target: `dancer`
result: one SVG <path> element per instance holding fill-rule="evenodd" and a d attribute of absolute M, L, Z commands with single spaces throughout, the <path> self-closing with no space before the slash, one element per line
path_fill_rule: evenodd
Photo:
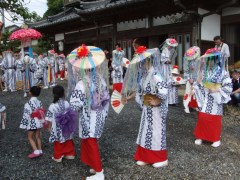
<path fill-rule="evenodd" d="M 190 113 L 189 107 L 190 108 L 198 110 L 198 107 L 196 99 L 193 88 L 193 83 L 196 82 L 197 78 L 197 73 L 200 67 L 200 48 L 196 46 L 193 46 L 187 50 L 184 56 L 184 79 L 186 83 L 186 88 L 183 100 L 184 110 L 186 113 Z"/>
<path fill-rule="evenodd" d="M 125 55 L 124 51 L 121 48 L 120 44 L 118 43 L 116 44 L 116 48 L 112 53 L 112 66 L 113 70 L 112 73 L 113 87 L 113 91 L 116 90 L 119 92 L 121 92 L 122 88 L 123 76 L 123 67 L 124 65 L 123 58 Z"/>
<path fill-rule="evenodd" d="M 13 52 L 10 50 L 3 52 L 3 56 L 4 56 L 2 64 L 3 65 L 4 73 L 5 85 L 5 89 L 3 91 L 7 92 L 7 91 L 11 90 L 9 91 L 14 92 L 16 91 L 16 83 L 15 66 L 15 60 L 14 62 Z"/>
<path fill-rule="evenodd" d="M 136 101 L 142 109 L 142 113 L 141 120 L 137 142 L 138 146 L 135 155 L 134 159 L 137 161 L 137 165 L 141 166 L 149 164 L 156 168 L 167 166 L 168 164 L 166 141 L 166 119 L 168 108 L 168 85 L 159 72 L 160 66 L 160 53 L 157 48 L 153 49 L 147 49 L 141 44 L 141 40 L 135 39 L 133 43 L 134 48 L 136 53 L 128 68 L 127 72 L 125 76 L 123 87 L 123 96 L 122 101 L 124 104 L 136 96 Z M 131 93 L 129 96 L 129 92 Z"/>
<path fill-rule="evenodd" d="M 211 142 L 213 147 L 219 147 L 221 144 L 220 139 L 222 124 L 223 104 L 230 101 L 230 95 L 232 91 L 232 85 L 231 80 L 229 76 L 229 72 L 225 68 L 225 62 L 226 58 L 223 53 L 219 52 L 214 48 L 206 51 L 205 55 L 201 57 L 201 60 L 203 65 L 200 69 L 197 82 L 194 85 L 194 89 L 197 100 L 198 106 L 199 108 L 198 119 L 194 133 L 196 139 L 194 144 L 201 145 L 203 140 Z"/>
<path fill-rule="evenodd" d="M 27 95 L 31 87 L 32 87 L 36 84 L 33 83 L 35 83 L 34 78 L 34 73 L 36 70 L 36 65 L 33 59 L 34 58 L 31 58 L 27 55 L 26 54 L 23 60 L 24 64 L 24 84 L 23 88 L 24 92 L 24 97 L 27 97 Z"/>
<path fill-rule="evenodd" d="M 73 136 L 74 129 L 76 126 L 75 122 L 76 122 L 77 117 L 78 116 L 69 111 L 70 107 L 69 103 L 65 100 L 64 99 L 65 95 L 64 92 L 64 88 L 58 85 L 53 88 L 53 95 L 54 99 L 48 110 L 46 115 L 46 119 L 49 123 L 50 135 L 49 141 L 50 143 L 54 143 L 54 153 L 52 159 L 57 162 L 62 162 L 62 158 L 69 159 L 74 159 L 75 157 L 74 145 L 73 138 L 72 140 Z M 67 114 L 68 118 L 65 118 Z M 67 120 L 68 122 L 65 121 Z M 66 122 L 61 122 L 64 121 Z"/>
<path fill-rule="evenodd" d="M 64 80 L 65 76 L 65 55 L 64 54 L 60 54 L 59 57 L 59 62 L 58 60 L 59 65 L 60 75 L 61 80 Z"/>
<path fill-rule="evenodd" d="M 39 67 L 42 69 L 43 73 L 43 85 L 44 85 L 43 89 L 48 89 L 49 84 L 48 79 L 49 81 L 48 76 L 48 63 L 49 65 L 48 60 L 47 54 L 44 53 L 43 55 L 43 59 L 40 58 L 39 63 Z"/>
<path fill-rule="evenodd" d="M 99 150 L 98 144 L 98 140 L 101 136 L 103 132 L 105 121 L 107 119 L 109 107 L 109 97 L 108 86 L 106 83 L 108 76 L 104 77 L 105 72 L 107 72 L 107 66 L 102 64 L 105 62 L 105 55 L 103 51 L 99 48 L 91 46 L 82 45 L 78 49 L 73 51 L 69 57 L 69 61 L 73 64 L 73 66 L 77 71 L 79 73 L 80 79 L 75 88 L 70 99 L 70 103 L 72 108 L 79 113 L 79 135 L 82 140 L 81 143 L 81 161 L 90 166 L 90 173 L 96 174 L 86 178 L 88 180 L 104 180 L 104 175 Z M 72 56 L 74 52 L 77 53 L 77 57 Z"/>
<path fill-rule="evenodd" d="M 178 44 L 176 40 L 172 38 L 169 38 L 165 40 L 164 44 L 161 49 L 162 50 L 161 57 L 161 64 L 160 71 L 162 75 L 165 80 L 167 79 L 169 80 L 169 84 L 173 83 L 171 82 L 170 82 L 172 78 L 168 78 L 171 77 L 172 77 L 171 70 L 172 72 L 172 63 L 174 63 L 176 56 L 177 58 L 177 53 L 175 49 L 178 45 Z"/>
<path fill-rule="evenodd" d="M 176 106 L 178 103 L 178 89 L 180 85 L 180 84 L 177 80 L 177 78 L 181 78 L 179 76 L 180 73 L 178 69 L 178 66 L 173 66 L 172 73 L 171 71 L 172 75 L 172 79 L 171 82 L 172 82 L 169 87 L 168 98 L 168 104 L 172 106 Z"/>
<path fill-rule="evenodd" d="M 21 54 L 18 54 L 18 56 L 16 56 L 15 64 L 16 72 L 16 89 L 18 90 L 22 90 L 23 88 L 23 79 L 24 81 L 23 77 L 24 71 L 24 65 L 22 57 L 21 59 Z"/>
<path fill-rule="evenodd" d="M 48 51 L 49 55 L 48 68 L 48 81 L 50 86 L 53 87 L 56 85 L 56 76 L 55 65 L 56 61 L 54 55 L 55 57 L 55 52 L 54 50 L 50 50 Z"/>
<path fill-rule="evenodd" d="M 31 99 L 25 104 L 24 109 L 23 117 L 21 121 L 20 127 L 21 129 L 25 129 L 27 130 L 28 138 L 30 144 L 33 150 L 33 152 L 27 156 L 30 158 L 35 158 L 41 156 L 43 152 L 42 151 L 42 147 L 40 135 L 40 131 L 43 126 L 42 125 L 42 118 L 40 118 L 40 119 L 33 116 L 33 114 L 38 112 L 42 111 L 42 103 L 36 98 L 40 95 L 41 89 L 41 88 L 37 86 L 33 86 L 32 88 L 31 86 L 30 93 Z"/>

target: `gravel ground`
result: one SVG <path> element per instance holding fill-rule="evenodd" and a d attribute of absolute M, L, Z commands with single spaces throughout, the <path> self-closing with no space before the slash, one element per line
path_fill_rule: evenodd
<path fill-rule="evenodd" d="M 107 180 L 125 180 L 168 179 L 240 179 L 240 121 L 235 119 L 228 115 L 223 118 L 222 146 L 216 149 L 211 147 L 209 143 L 201 146 L 194 145 L 193 131 L 197 118 L 196 113 L 188 114 L 184 113 L 182 105 L 175 107 L 170 107 L 167 122 L 167 139 L 169 166 L 159 169 L 155 169 L 150 166 L 138 167 L 133 159 L 136 148 L 135 143 L 137 136 L 141 113 L 133 101 L 125 107 L 119 116 L 110 109 L 109 117 L 106 123 L 104 134 L 100 140 L 100 146 L 104 170 Z M 0 179 L 84 179 L 89 175 L 87 167 L 79 161 L 79 139 L 75 137 L 75 148 L 77 152 L 77 158 L 74 160 L 66 160 L 61 163 L 56 163 L 51 160 L 53 149 L 52 145 L 48 141 L 49 133 L 45 131 L 42 132 L 42 138 L 44 155 L 36 159 L 28 159 L 27 156 L 31 151 L 25 132 L 19 128 L 23 110 L 23 106 L 27 99 L 23 99 L 23 92 L 16 92 L 12 93 L 4 93 L 4 96 L 0 95 L 0 102 L 7 106 L 7 130 L 0 130 Z M 52 100 L 51 89 L 42 91 L 40 98 L 47 109 Z M 60 84 L 66 86 L 66 82 Z"/>

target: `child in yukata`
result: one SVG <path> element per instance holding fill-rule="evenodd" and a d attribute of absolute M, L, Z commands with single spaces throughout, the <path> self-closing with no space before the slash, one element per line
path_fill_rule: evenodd
<path fill-rule="evenodd" d="M 40 95 L 41 89 L 41 88 L 37 86 L 34 86 L 30 88 L 30 90 L 29 95 L 30 93 L 31 98 L 24 106 L 24 111 L 22 120 L 20 126 L 21 129 L 27 129 L 28 139 L 33 151 L 32 153 L 27 156 L 30 158 L 35 158 L 41 156 L 43 152 L 42 151 L 42 147 L 40 135 L 40 131 L 43 126 L 44 112 L 42 108 L 42 102 L 37 99 L 39 98 L 36 98 Z"/>

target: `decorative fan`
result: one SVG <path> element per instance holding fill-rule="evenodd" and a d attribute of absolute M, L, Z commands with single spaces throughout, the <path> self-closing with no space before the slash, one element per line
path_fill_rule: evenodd
<path fill-rule="evenodd" d="M 111 97 L 111 102 L 112 108 L 113 108 L 115 112 L 119 114 L 123 108 L 124 106 L 121 101 L 122 97 L 122 95 L 116 90 L 114 90 Z"/>
<path fill-rule="evenodd" d="M 174 84 L 179 85 L 185 84 L 184 79 L 182 77 L 178 76 L 173 78 L 174 82 Z"/>
<path fill-rule="evenodd" d="M 130 63 L 130 62 L 127 58 L 123 58 L 123 62 L 126 64 L 126 68 L 128 68 L 128 67 Z"/>

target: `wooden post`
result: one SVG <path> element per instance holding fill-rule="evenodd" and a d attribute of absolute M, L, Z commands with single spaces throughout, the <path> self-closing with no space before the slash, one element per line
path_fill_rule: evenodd
<path fill-rule="evenodd" d="M 113 27 L 112 40 L 112 49 L 115 49 L 115 46 L 117 42 L 117 23 L 115 20 L 113 23 Z"/>

